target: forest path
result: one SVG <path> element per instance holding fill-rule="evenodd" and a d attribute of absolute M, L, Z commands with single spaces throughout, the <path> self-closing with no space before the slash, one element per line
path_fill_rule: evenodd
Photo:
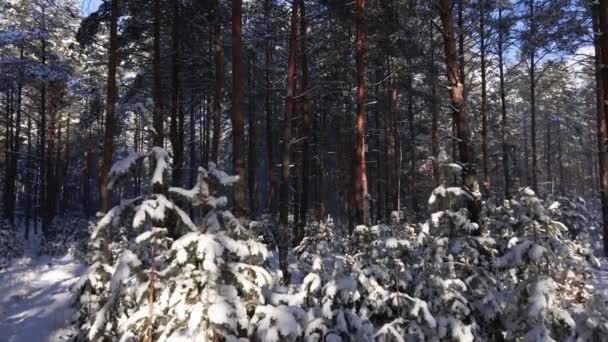
<path fill-rule="evenodd" d="M 86 269 L 85 265 L 73 255 L 59 256 L 38 256 L 40 237 L 35 235 L 28 241 L 24 241 L 25 256 L 13 260 L 7 268 L 0 270 L 0 340 L 4 342 L 49 342 L 64 341 L 74 333 L 73 328 L 70 323 L 73 319 L 76 310 L 72 305 L 74 297 L 69 288 Z"/>

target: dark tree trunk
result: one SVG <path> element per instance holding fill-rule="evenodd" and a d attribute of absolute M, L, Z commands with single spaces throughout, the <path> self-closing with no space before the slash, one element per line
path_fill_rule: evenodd
<path fill-rule="evenodd" d="M 364 63 L 365 49 L 365 0 L 357 0 L 356 4 L 355 23 L 356 28 L 355 39 L 356 61 L 357 89 L 357 94 L 356 101 L 357 105 L 356 140 L 356 185 L 354 193 L 357 212 L 357 224 L 370 225 L 370 223 L 368 184 L 366 172 L 365 149 L 365 120 L 364 116 L 365 96 L 365 67 Z"/>
<path fill-rule="evenodd" d="M 304 229 L 307 223 L 308 205 L 309 200 L 310 166 L 310 141 L 311 137 L 310 124 L 310 105 L 307 93 L 309 79 L 308 71 L 307 52 L 308 44 L 307 40 L 308 30 L 304 0 L 299 0 L 301 21 L 300 28 L 301 52 L 301 70 L 302 74 L 301 85 L 302 100 L 301 98 L 302 118 L 301 134 L 303 138 L 302 155 L 302 188 L 300 202 L 300 223 L 299 236 L 296 236 L 296 242 L 298 243 L 304 238 Z"/>
<path fill-rule="evenodd" d="M 469 131 L 466 113 L 464 106 L 464 93 L 462 80 L 463 78 L 459 64 L 454 35 L 453 17 L 451 12 L 452 4 L 452 0 L 440 0 L 439 5 L 440 17 L 442 22 L 444 38 L 444 47 L 446 59 L 447 72 L 452 108 L 453 120 L 456 126 L 456 137 L 458 140 L 458 144 L 460 156 L 461 163 L 468 163 L 472 161 L 469 142 Z"/>
<path fill-rule="evenodd" d="M 164 116 L 162 78 L 160 42 L 161 18 L 161 0 L 154 0 L 153 7 L 153 79 L 153 92 L 154 104 L 153 121 L 152 126 L 154 130 L 153 142 L 153 146 L 164 147 Z"/>
<path fill-rule="evenodd" d="M 214 33 L 214 49 L 215 71 L 214 105 L 213 130 L 213 140 L 211 156 L 211 161 L 218 164 L 219 156 L 219 149 L 221 134 L 222 95 L 223 81 L 222 45 L 221 30 L 221 21 L 219 0 L 215 0 Z"/>
<path fill-rule="evenodd" d="M 480 3 L 479 22 L 480 36 L 481 84 L 481 102 L 480 106 L 481 122 L 482 126 L 481 131 L 481 142 L 483 165 L 483 171 L 484 175 L 483 186 L 486 195 L 489 194 L 491 187 L 491 180 L 487 140 L 488 131 L 487 108 L 486 65 L 486 40 L 485 36 L 486 27 L 485 22 L 486 10 L 485 1 L 481 0 Z"/>
<path fill-rule="evenodd" d="M 507 119 L 506 96 L 503 55 L 504 51 L 504 39 L 505 31 L 502 13 L 503 11 L 501 6 L 499 6 L 498 11 L 498 57 L 499 75 L 501 110 L 501 134 L 502 156 L 504 183 L 504 192 L 506 200 L 511 198 L 510 194 L 511 182 L 509 170 L 508 132 Z"/>
<path fill-rule="evenodd" d="M 438 132 L 439 128 L 439 99 L 437 90 L 438 76 L 435 57 L 435 42 L 433 29 L 431 26 L 430 33 L 430 50 L 431 54 L 430 61 L 431 89 L 430 110 L 432 116 L 431 131 L 431 148 L 433 159 L 432 163 L 433 177 L 433 186 L 436 188 L 441 184 L 439 168 L 439 136 Z"/>
<path fill-rule="evenodd" d="M 295 111 L 296 99 L 296 63 L 298 12 L 297 2 L 293 1 L 292 8 L 288 56 L 287 83 L 287 88 L 283 134 L 283 139 L 281 151 L 281 174 L 279 222 L 278 243 L 280 268 L 283 273 L 283 282 L 287 284 L 291 281 L 288 271 L 288 256 L 289 240 L 290 236 L 288 224 L 289 204 L 290 157 L 291 141 L 291 121 Z"/>
<path fill-rule="evenodd" d="M 256 133 L 256 112 L 255 99 L 256 95 L 255 90 L 255 77 L 253 63 L 251 63 L 251 58 L 249 58 L 248 73 L 248 93 L 249 97 L 248 106 L 249 107 L 248 114 L 248 134 L 249 132 L 248 154 L 247 161 L 248 159 L 247 181 L 249 196 L 249 210 L 252 218 L 256 218 L 257 206 L 256 208 L 257 200 L 257 193 L 256 170 L 258 161 L 256 155 L 257 134 Z"/>
<path fill-rule="evenodd" d="M 118 0 L 112 0 L 111 7 L 110 30 L 110 39 L 107 86 L 106 106 L 105 127 L 103 145 L 103 152 L 102 163 L 100 173 L 100 203 L 102 212 L 107 212 L 111 206 L 111 194 L 108 188 L 108 174 L 112 165 L 114 126 L 115 105 L 117 99 L 116 78 L 116 74 L 118 54 L 117 24 L 118 12 Z M 87 157 L 90 151 L 84 153 Z"/>
<path fill-rule="evenodd" d="M 245 196 L 245 170 L 242 150 L 243 148 L 243 123 L 242 114 L 243 92 L 243 53 L 242 30 L 242 0 L 232 0 L 232 86 L 232 111 L 231 115 L 232 129 L 232 143 L 233 171 L 239 176 L 239 180 L 234 186 L 234 195 L 235 213 L 237 217 L 244 217 L 246 213 Z"/>
<path fill-rule="evenodd" d="M 416 187 L 416 138 L 415 123 L 413 89 L 414 84 L 413 75 L 408 75 L 408 86 L 409 90 L 408 99 L 408 110 L 407 108 L 408 120 L 410 155 L 409 161 L 410 163 L 409 177 L 410 193 L 410 208 L 415 221 L 418 210 L 417 206 Z"/>
<path fill-rule="evenodd" d="M 197 166 L 196 141 L 196 124 L 195 111 L 192 105 L 189 110 L 189 138 L 190 166 L 190 186 L 192 187 L 196 184 L 197 180 Z M 209 145 L 205 143 L 205 150 L 207 150 Z M 208 126 L 206 131 L 208 133 Z M 202 114 L 207 114 L 206 112 Z"/>
<path fill-rule="evenodd" d="M 275 213 L 276 184 L 273 171 L 275 167 L 274 154 L 274 133 L 271 98 L 271 76 L 272 52 L 273 46 L 271 40 L 267 38 L 265 50 L 265 104 L 266 126 L 266 138 L 268 167 L 267 174 L 267 208 L 270 213 Z M 264 8 L 266 24 L 266 34 L 270 35 L 271 28 L 270 19 L 270 7 L 273 0 L 266 0 L 264 4 Z"/>
<path fill-rule="evenodd" d="M 43 217 L 45 213 L 41 213 L 42 209 L 42 204 L 45 198 L 45 177 L 46 173 L 45 166 L 46 155 L 45 151 L 46 143 L 46 104 L 47 100 L 46 97 L 47 85 L 43 80 L 41 87 L 40 108 L 40 128 L 39 126 L 40 138 L 39 175 L 40 179 L 38 187 L 38 215 Z M 46 40 L 43 38 L 41 42 L 41 59 L 42 65 L 46 65 Z M 48 237 L 48 232 L 47 228 L 43 223 L 42 230 L 44 235 Z M 44 7 L 43 10 L 43 19 L 45 15 Z"/>
<path fill-rule="evenodd" d="M 530 111 L 531 125 L 530 129 L 531 134 L 530 136 L 531 140 L 532 176 L 532 187 L 535 192 L 538 192 L 537 171 L 537 157 L 536 134 L 536 99 L 535 95 L 536 87 L 536 77 L 535 73 L 536 65 L 536 50 L 534 46 L 532 46 L 529 52 L 529 59 L 530 67 L 529 71 L 530 91 Z M 530 37 L 534 38 L 536 33 L 536 24 L 534 16 L 534 0 L 529 0 Z"/>
<path fill-rule="evenodd" d="M 25 219 L 24 223 L 25 227 L 25 234 L 24 238 L 27 240 L 29 239 L 30 227 L 30 223 L 32 211 L 32 202 L 33 192 L 31 178 L 33 177 L 32 168 L 32 155 L 31 157 L 33 141 L 32 140 L 32 124 L 31 115 L 28 115 L 27 126 L 27 139 L 28 143 L 27 147 L 26 166 L 24 181 L 25 195 Z"/>
<path fill-rule="evenodd" d="M 6 92 L 5 126 L 5 170 L 4 191 L 3 216 L 11 221 L 14 213 L 14 193 L 12 193 L 14 181 L 12 173 L 12 161 L 15 157 L 13 149 L 12 128 L 13 119 L 12 115 L 13 111 L 13 90 L 11 86 Z"/>
<path fill-rule="evenodd" d="M 179 91 L 180 73 L 180 34 L 179 23 L 181 19 L 179 5 L 180 1 L 173 0 L 173 14 L 172 41 L 173 47 L 172 70 L 172 83 L 171 106 L 170 139 L 173 151 L 173 159 L 172 180 L 174 186 L 182 186 L 181 182 L 181 178 L 183 166 L 183 153 L 184 149 L 183 144 L 183 112 L 180 108 L 180 95 Z"/>
<path fill-rule="evenodd" d="M 389 59 L 388 71 L 390 75 L 388 86 L 388 120 L 386 137 L 387 183 L 387 200 L 386 217 L 390 219 L 391 211 L 399 210 L 397 200 L 399 190 L 397 184 L 397 158 L 396 154 L 398 137 L 397 139 L 396 115 L 398 94 L 395 77 L 392 70 Z"/>
<path fill-rule="evenodd" d="M 603 146 L 599 153 L 606 151 L 606 140 L 608 137 L 608 120 L 605 118 L 608 113 L 608 67 L 606 67 L 608 64 L 608 0 L 599 0 L 598 19 L 599 27 L 597 31 L 598 33 L 599 41 L 596 45 L 596 52 L 599 46 L 599 53 L 600 59 L 598 64 L 602 66 L 597 74 L 598 79 L 598 94 L 601 94 L 602 101 L 597 104 L 601 103 L 603 108 L 603 114 L 598 110 L 598 114 L 603 120 L 604 126 L 602 130 L 605 135 L 603 136 L 604 140 L 600 142 Z M 604 246 L 604 253 L 608 256 L 608 175 L 604 173 L 608 171 L 605 166 L 602 176 L 602 201 L 603 199 L 602 207 L 604 226 L 603 230 Z M 604 154 L 605 162 L 606 155 Z"/>

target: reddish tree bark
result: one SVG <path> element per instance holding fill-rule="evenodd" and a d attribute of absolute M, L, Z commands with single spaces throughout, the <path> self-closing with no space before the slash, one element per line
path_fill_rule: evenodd
<path fill-rule="evenodd" d="M 357 0 L 356 4 L 355 23 L 355 42 L 356 58 L 357 92 L 356 102 L 357 106 L 357 117 L 356 128 L 357 132 L 356 139 L 356 185 L 354 193 L 357 210 L 357 224 L 369 225 L 370 221 L 368 185 L 366 172 L 365 151 L 365 120 L 364 116 L 365 96 L 365 67 L 364 63 L 365 49 L 365 0 Z"/>
<path fill-rule="evenodd" d="M 302 116 L 302 129 L 301 134 L 303 138 L 302 155 L 302 187 L 299 210 L 300 208 L 300 223 L 299 236 L 296 236 L 296 242 L 299 243 L 304 236 L 304 228 L 307 223 L 307 219 L 309 196 L 310 155 L 310 141 L 311 137 L 310 124 L 310 105 L 307 93 L 309 78 L 308 72 L 307 51 L 308 28 L 306 19 L 305 0 L 299 0 L 300 18 L 301 64 L 301 71 L 302 75 L 301 84 L 301 90 L 302 96 L 301 100 Z"/>
<path fill-rule="evenodd" d="M 451 11 L 452 5 L 452 0 L 439 0 L 439 11 L 443 29 L 444 41 L 444 48 L 447 70 L 450 97 L 452 108 L 453 121 L 456 127 L 456 137 L 458 140 L 458 146 L 460 157 L 460 162 L 465 163 L 469 163 L 471 159 L 468 122 L 464 106 L 464 92 L 462 80 L 463 78 L 459 64 L 454 35 L 453 16 Z"/>
<path fill-rule="evenodd" d="M 270 89 L 272 85 L 271 80 L 270 67 L 271 69 L 273 45 L 271 40 L 267 38 L 265 50 L 265 97 L 266 131 L 267 159 L 268 157 L 267 184 L 267 207 L 270 213 L 275 213 L 276 184 L 273 171 L 275 167 L 274 163 L 274 131 L 272 113 L 272 109 Z M 270 35 L 271 28 L 270 17 L 272 0 L 266 0 L 264 4 L 264 8 L 266 24 L 266 34 Z"/>
<path fill-rule="evenodd" d="M 242 30 L 242 0 L 232 0 L 232 68 L 232 111 L 231 115 L 232 129 L 232 146 L 233 168 L 235 173 L 239 176 L 239 180 L 234 186 L 234 195 L 235 213 L 237 217 L 242 217 L 246 215 L 245 202 L 245 170 L 242 150 L 243 148 L 243 122 L 242 115 L 243 91 L 243 53 Z"/>
<path fill-rule="evenodd" d="M 117 32 L 118 0 L 112 0 L 111 5 L 110 30 L 110 37 L 108 69 L 107 85 L 106 104 L 105 129 L 104 133 L 102 163 L 100 173 L 100 203 L 102 212 L 106 212 L 110 209 L 111 203 L 111 194 L 108 188 L 108 174 L 112 165 L 113 145 L 114 129 L 115 121 L 114 117 L 115 113 L 115 106 L 117 98 L 116 80 L 117 58 L 118 60 L 117 51 L 118 47 Z M 91 152 L 84 152 L 86 154 Z"/>
<path fill-rule="evenodd" d="M 292 7 L 288 56 L 287 83 L 287 92 L 286 96 L 282 146 L 281 151 L 281 175 L 279 219 L 278 246 L 280 267 L 283 273 L 283 283 L 289 283 L 288 263 L 289 233 L 288 221 L 289 207 L 289 186 L 290 164 L 291 136 L 291 121 L 295 111 L 296 99 L 296 64 L 298 9 L 297 2 L 293 1 Z"/>

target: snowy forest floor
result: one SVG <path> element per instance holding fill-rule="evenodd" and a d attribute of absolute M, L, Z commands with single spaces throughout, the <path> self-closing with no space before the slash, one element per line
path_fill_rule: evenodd
<path fill-rule="evenodd" d="M 69 288 L 86 269 L 85 264 L 76 257 L 70 254 L 59 256 L 46 256 L 39 253 L 41 240 L 40 235 L 32 234 L 29 241 L 23 240 L 24 252 L 23 256 L 10 261 L 7 268 L 0 270 L 0 339 L 4 342 L 23 342 L 34 341 L 47 342 L 64 341 L 73 335 L 75 328 L 71 325 L 76 308 L 73 304 L 75 299 Z M 23 238 L 23 231 L 19 231 L 19 236 Z"/>
<path fill-rule="evenodd" d="M 23 248 L 23 256 L 9 260 L 5 268 L 0 268 L 0 341 L 5 342 L 24 342 L 35 341 L 46 342 L 69 341 L 78 329 L 74 324 L 75 307 L 74 302 L 76 298 L 70 288 L 86 270 L 86 266 L 83 260 L 71 253 L 57 256 L 41 255 L 41 233 L 32 235 L 28 241 L 23 239 L 23 228 L 18 232 Z M 602 292 L 608 294 L 608 258 L 602 256 L 602 249 L 596 249 L 594 254 L 598 257 L 601 266 L 593 270 L 592 292 L 597 293 Z M 295 265 L 291 265 L 292 281 L 299 281 L 304 275 L 299 274 Z M 277 270 L 276 250 L 269 259 L 271 268 Z"/>

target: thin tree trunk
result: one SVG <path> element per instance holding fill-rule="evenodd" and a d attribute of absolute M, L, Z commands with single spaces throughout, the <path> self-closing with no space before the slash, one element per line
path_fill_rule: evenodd
<path fill-rule="evenodd" d="M 596 44 L 596 52 L 599 46 L 599 55 L 601 59 L 598 61 L 601 66 L 597 75 L 598 79 L 598 93 L 601 94 L 603 113 L 597 113 L 602 118 L 604 123 L 603 127 L 604 139 L 601 143 L 604 147 L 600 149 L 600 153 L 606 151 L 606 140 L 608 137 L 608 121 L 606 117 L 608 114 L 608 67 L 606 67 L 608 64 L 608 0 L 599 0 L 598 17 L 599 26 L 597 31 L 599 40 Z M 608 170 L 605 166 L 602 176 L 603 193 L 603 208 L 602 208 L 604 224 L 603 232 L 604 244 L 604 253 L 608 256 L 608 174 Z M 605 161 L 606 155 L 603 156 Z"/>
<path fill-rule="evenodd" d="M 481 75 L 481 101 L 480 110 L 482 127 L 481 130 L 481 141 L 484 177 L 483 186 L 486 194 L 489 194 L 491 187 L 491 180 L 487 142 L 488 129 L 487 110 L 486 67 L 486 41 L 485 37 L 486 31 L 485 20 L 486 13 L 485 0 L 480 0 L 480 13 L 479 11 L 480 18 L 479 24 L 480 32 L 480 43 Z"/>
<path fill-rule="evenodd" d="M 446 59 L 447 72 L 452 108 L 453 120 L 456 126 L 456 137 L 458 140 L 458 144 L 460 156 L 461 163 L 468 163 L 472 160 L 469 148 L 469 131 L 466 113 L 464 106 L 464 93 L 462 80 L 463 76 L 459 65 L 454 35 L 453 17 L 451 12 L 452 4 L 452 0 L 440 0 L 439 5 L 439 10 L 443 28 L 444 40 L 444 47 Z"/>
<path fill-rule="evenodd" d="M 408 108 L 407 112 L 408 116 L 409 140 L 410 150 L 410 168 L 409 173 L 410 197 L 410 207 L 414 220 L 416 219 L 416 215 L 418 211 L 417 200 L 416 196 L 417 192 L 416 187 L 416 149 L 416 134 L 415 127 L 413 88 L 414 84 L 413 75 L 409 74 L 408 77 L 408 86 L 409 90 L 408 99 Z"/>
<path fill-rule="evenodd" d="M 242 114 L 243 92 L 243 54 L 242 31 L 242 0 L 232 0 L 232 66 L 233 70 L 232 75 L 232 111 L 231 115 L 232 129 L 232 136 L 233 168 L 235 173 L 239 176 L 239 180 L 234 186 L 234 195 L 235 213 L 237 217 L 244 217 L 246 213 L 245 198 L 245 170 L 242 150 L 243 146 L 243 123 Z"/>
<path fill-rule="evenodd" d="M 357 0 L 355 17 L 356 27 L 355 39 L 356 61 L 357 87 L 357 95 L 356 99 L 357 105 L 357 118 L 356 127 L 357 131 L 356 140 L 356 180 L 355 197 L 357 209 L 357 224 L 370 225 L 369 201 L 368 186 L 366 171 L 365 150 L 365 120 L 364 116 L 365 96 L 365 67 L 364 63 L 365 49 L 365 0 Z"/>
<path fill-rule="evenodd" d="M 389 220 L 392 212 L 399 210 L 397 203 L 397 193 L 399 190 L 397 186 L 397 164 L 396 149 L 397 139 L 396 116 L 398 93 L 395 83 L 396 83 L 395 76 L 391 67 L 389 57 L 388 62 L 388 71 L 391 76 L 388 81 L 388 120 L 386 136 L 387 170 L 387 201 L 386 216 Z"/>
<path fill-rule="evenodd" d="M 311 137 L 310 122 L 310 105 L 307 93 L 309 80 L 307 56 L 308 40 L 308 28 L 304 0 L 299 0 L 300 10 L 300 15 L 301 21 L 300 28 L 302 81 L 301 79 L 302 107 L 302 135 L 303 139 L 302 156 L 302 188 L 300 202 L 300 223 L 299 236 L 296 236 L 296 242 L 298 243 L 304 238 L 304 229 L 307 223 L 308 206 L 309 200 L 310 166 L 310 141 Z"/>
<path fill-rule="evenodd" d="M 434 188 L 438 187 L 441 184 L 439 168 L 439 133 L 438 135 L 439 125 L 438 121 L 439 117 L 439 108 L 438 104 L 439 100 L 437 88 L 438 76 L 435 57 L 435 46 L 434 31 L 431 26 L 430 33 L 430 50 L 431 54 L 430 61 L 431 87 L 430 112 L 432 116 L 431 131 L 431 148 L 433 159 L 432 163 L 433 177 L 433 184 Z"/>
<path fill-rule="evenodd" d="M 111 5 L 110 32 L 109 60 L 108 69 L 106 106 L 105 127 L 103 146 L 103 152 L 102 163 L 100 173 L 100 197 L 101 211 L 106 212 L 110 209 L 111 203 L 111 194 L 108 188 L 108 174 L 112 164 L 113 147 L 115 106 L 117 98 L 116 79 L 116 74 L 118 54 L 117 51 L 118 47 L 117 30 L 118 6 L 118 0 L 112 0 Z"/>
<path fill-rule="evenodd" d="M 39 161 L 40 165 L 39 170 L 39 176 L 40 178 L 38 192 L 38 214 L 43 217 L 45 213 L 41 213 L 42 209 L 41 203 L 45 200 L 45 164 L 46 156 L 45 152 L 46 136 L 46 84 L 43 80 L 41 87 L 40 110 L 40 125 L 39 129 L 40 135 L 40 157 Z M 41 64 L 46 65 L 46 39 L 42 37 L 41 44 Z M 46 226 L 42 225 L 43 235 L 48 236 L 48 231 Z M 42 11 L 43 20 L 45 20 L 45 9 L 43 6 Z"/>
<path fill-rule="evenodd" d="M 270 213 L 275 213 L 276 182 L 274 180 L 274 143 L 274 133 L 272 113 L 271 97 L 270 93 L 272 84 L 270 71 L 272 60 L 272 42 L 267 38 L 265 50 L 265 108 L 266 116 L 267 158 L 268 162 L 267 179 L 267 208 Z M 270 8 L 272 0 L 266 0 L 264 4 L 264 8 L 266 24 L 266 34 L 270 35 Z"/>
<path fill-rule="evenodd" d="M 535 192 L 538 192 L 537 171 L 537 157 L 536 134 L 536 101 L 535 97 L 536 83 L 535 67 L 536 69 L 536 51 L 534 47 L 532 47 L 529 53 L 530 73 L 529 72 L 530 88 L 530 108 L 531 128 L 532 168 L 532 187 Z M 530 37 L 534 38 L 536 33 L 536 26 L 534 8 L 534 0 L 529 0 Z"/>
<path fill-rule="evenodd" d="M 217 164 L 219 159 L 219 148 L 221 137 L 222 92 L 223 84 L 223 74 L 222 51 L 221 24 L 221 20 L 219 0 L 215 0 L 214 33 L 214 49 L 215 71 L 214 107 L 213 130 L 213 140 L 211 157 L 211 161 Z"/>
<path fill-rule="evenodd" d="M 279 237 L 278 241 L 280 269 L 283 273 L 283 282 L 287 285 L 290 281 L 290 276 L 288 272 L 288 267 L 289 229 L 288 225 L 289 203 L 289 187 L 291 136 L 291 121 L 294 114 L 296 101 L 295 97 L 296 93 L 296 63 L 298 10 L 297 1 L 292 2 L 292 10 L 290 28 L 290 34 L 288 56 L 287 83 L 287 88 L 283 134 L 283 139 L 281 151 L 281 176 L 279 222 Z"/>
<path fill-rule="evenodd" d="M 189 127 L 189 136 L 190 168 L 190 186 L 192 187 L 196 184 L 197 180 L 197 166 L 196 143 L 196 124 L 195 111 L 192 105 L 189 112 L 190 116 Z M 204 148 L 207 150 L 209 145 L 207 143 Z M 208 131 L 208 126 L 205 132 L 206 134 Z"/>
<path fill-rule="evenodd" d="M 504 63 L 503 59 L 504 47 L 504 25 L 502 14 L 503 11 L 501 6 L 499 6 L 498 11 L 498 51 L 499 80 L 500 88 L 501 112 L 501 134 L 502 156 L 504 183 L 504 193 L 506 199 L 510 199 L 511 195 L 510 196 L 511 181 L 509 171 L 508 135 L 506 99 L 506 95 L 504 71 Z"/>
<path fill-rule="evenodd" d="M 255 83 L 255 76 L 252 63 L 251 62 L 251 58 L 249 58 L 248 73 L 248 92 L 249 96 L 248 107 L 249 107 L 248 114 L 248 129 L 249 133 L 248 154 L 247 161 L 248 159 L 248 170 L 247 181 L 249 196 L 249 209 L 252 218 L 255 218 L 257 210 L 256 206 L 257 202 L 257 191 L 256 172 L 257 164 L 256 149 L 257 139 L 256 128 Z"/>
<path fill-rule="evenodd" d="M 160 42 L 161 16 L 161 7 L 160 0 L 154 0 L 153 7 L 153 87 L 154 109 L 152 126 L 154 130 L 153 142 L 153 146 L 164 147 L 164 124 L 162 82 L 162 78 Z"/>
<path fill-rule="evenodd" d="M 183 164 L 183 135 L 179 128 L 183 126 L 183 117 L 181 121 L 179 116 L 183 116 L 183 111 L 180 110 L 180 95 L 179 91 L 180 73 L 180 37 L 179 23 L 181 19 L 179 5 L 180 1 L 173 0 L 173 14 L 172 41 L 173 47 L 172 70 L 172 83 L 171 106 L 170 139 L 173 151 L 173 159 L 172 180 L 174 186 L 181 186 L 181 179 Z"/>
<path fill-rule="evenodd" d="M 3 205 L 4 217 L 8 219 L 12 222 L 12 218 L 14 213 L 12 202 L 13 195 L 10 191 L 15 188 L 10 184 L 14 182 L 12 172 L 12 160 L 14 159 L 14 155 L 12 137 L 12 130 L 13 116 L 12 118 L 13 106 L 12 102 L 13 94 L 13 90 L 11 86 L 6 92 L 6 106 L 5 115 L 6 113 L 5 122 L 6 125 L 5 130 L 5 172 Z"/>
<path fill-rule="evenodd" d="M 33 176 L 32 171 L 32 155 L 31 157 L 32 149 L 32 124 L 31 115 L 28 115 L 27 128 L 27 139 L 28 143 L 27 147 L 26 166 L 24 182 L 25 188 L 25 201 L 26 199 L 25 208 L 25 235 L 24 237 L 27 241 L 29 238 L 30 228 L 30 224 L 32 209 L 32 188 L 31 177 Z"/>

